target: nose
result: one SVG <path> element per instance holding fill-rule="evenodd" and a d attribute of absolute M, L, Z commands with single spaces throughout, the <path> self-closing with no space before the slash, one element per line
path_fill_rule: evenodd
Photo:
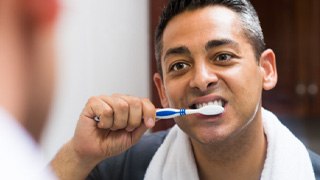
<path fill-rule="evenodd" d="M 194 69 L 194 73 L 192 78 L 190 81 L 190 87 L 193 88 L 197 89 L 203 92 L 207 90 L 208 90 L 208 88 L 214 85 L 218 82 L 218 78 L 216 74 L 213 69 L 209 65 L 205 63 L 203 63 L 195 65 Z"/>

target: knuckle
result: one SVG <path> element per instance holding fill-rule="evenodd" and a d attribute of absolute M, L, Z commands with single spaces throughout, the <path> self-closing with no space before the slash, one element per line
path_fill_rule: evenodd
<path fill-rule="evenodd" d="M 147 98 L 143 98 L 143 103 L 149 105 L 153 105 L 149 99 Z"/>
<path fill-rule="evenodd" d="M 144 99 L 143 103 L 144 105 L 144 109 L 148 109 L 147 110 L 151 109 L 155 109 L 155 107 L 151 102 L 149 99 Z"/>
<path fill-rule="evenodd" d="M 107 117 L 112 117 L 114 113 L 112 109 L 110 108 L 105 108 L 102 113 L 102 116 Z"/>
<path fill-rule="evenodd" d="M 95 104 L 98 100 L 99 99 L 95 96 L 93 96 L 89 98 L 87 102 L 87 105 L 91 105 Z"/>
<path fill-rule="evenodd" d="M 147 98 L 142 98 L 142 101 L 147 103 L 151 101 Z"/>
<path fill-rule="evenodd" d="M 95 97 L 98 99 L 104 101 L 106 99 L 110 99 L 110 96 L 104 95 L 100 95 Z"/>
<path fill-rule="evenodd" d="M 125 101 L 119 101 L 117 104 L 118 107 L 120 111 L 124 111 L 128 110 L 129 106 Z"/>
<path fill-rule="evenodd" d="M 140 108 L 142 103 L 141 104 L 141 100 L 138 98 L 133 98 L 130 103 L 132 105 L 129 105 L 136 109 Z"/>

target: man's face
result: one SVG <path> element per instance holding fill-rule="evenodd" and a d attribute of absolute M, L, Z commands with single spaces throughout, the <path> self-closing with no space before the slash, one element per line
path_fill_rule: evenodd
<path fill-rule="evenodd" d="M 0 0 L 0 68 L 1 76 L 0 80 L 1 84 L 1 92 L 0 103 L 16 120 L 24 126 L 34 139 L 38 141 L 47 118 L 53 96 L 53 91 L 55 76 L 54 29 L 54 25 L 58 12 L 59 8 L 57 0 Z"/>
<path fill-rule="evenodd" d="M 263 84 L 263 72 L 261 67 L 256 60 L 252 46 L 249 43 L 242 30 L 239 18 L 236 13 L 222 6 L 210 6 L 201 9 L 185 12 L 175 17 L 170 21 L 165 29 L 163 36 L 163 50 L 161 56 L 161 61 L 163 73 L 163 79 L 158 73 L 153 77 L 158 89 L 163 107 L 184 108 L 198 108 L 212 102 L 220 104 L 225 108 L 224 113 L 218 116 L 190 115 L 174 119 L 180 128 L 188 134 L 191 138 L 203 143 L 210 143 L 222 141 L 228 137 L 235 135 L 248 126 L 256 117 L 260 105 L 260 101 Z"/>
<path fill-rule="evenodd" d="M 39 1 L 41 0 L 26 0 L 25 8 L 28 13 L 31 22 L 29 27 L 29 31 L 25 32 L 25 40 L 24 44 L 28 47 L 23 47 L 27 55 L 24 59 L 27 63 L 26 67 L 28 80 L 28 87 L 26 87 L 27 99 L 28 106 L 26 112 L 26 120 L 25 125 L 28 130 L 36 140 L 39 140 L 42 131 L 47 119 L 51 105 L 54 90 L 55 80 L 55 46 L 54 27 L 56 18 L 58 11 L 58 2 L 55 0 Z"/>

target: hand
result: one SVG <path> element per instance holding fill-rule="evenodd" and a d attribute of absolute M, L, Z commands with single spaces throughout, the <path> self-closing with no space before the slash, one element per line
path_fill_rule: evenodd
<path fill-rule="evenodd" d="M 90 98 L 83 111 L 80 116 L 72 142 L 75 150 L 79 156 L 85 159 L 93 160 L 98 162 L 106 158 L 120 154 L 136 143 L 147 129 L 153 127 L 155 123 L 155 114 L 156 110 L 153 104 L 147 99 L 142 99 L 130 96 L 115 94 L 117 95 L 94 97 Z M 101 121 L 97 122 L 94 119 L 97 115 Z"/>
<path fill-rule="evenodd" d="M 153 104 L 147 99 L 142 99 L 130 96 L 122 95 L 118 95 L 94 97 L 90 98 L 80 116 L 75 132 L 74 137 L 66 144 L 62 148 L 57 154 L 51 163 L 52 168 L 59 179 L 64 180 L 81 179 L 85 179 L 92 169 L 103 159 L 122 153 L 136 143 L 147 129 L 153 127 L 155 123 L 155 114 L 156 110 Z M 99 123 L 94 120 L 95 116 L 100 118 Z"/>

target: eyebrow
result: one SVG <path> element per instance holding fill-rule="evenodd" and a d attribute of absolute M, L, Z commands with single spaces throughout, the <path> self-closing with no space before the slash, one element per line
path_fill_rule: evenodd
<path fill-rule="evenodd" d="M 231 46 L 237 51 L 239 51 L 239 44 L 236 42 L 232 40 L 228 39 L 221 39 L 217 40 L 211 40 L 206 43 L 205 47 L 206 51 L 208 51 L 213 48 L 219 47 L 220 46 L 224 46 L 226 45 Z"/>
<path fill-rule="evenodd" d="M 191 53 L 189 49 L 185 46 L 178 46 L 180 47 L 176 47 L 168 49 L 165 54 L 164 59 L 165 61 L 167 57 L 173 55 L 182 55 L 182 54 L 186 55 L 191 56 Z"/>
<path fill-rule="evenodd" d="M 205 50 L 208 51 L 213 48 L 215 48 L 221 46 L 227 46 L 225 45 L 231 46 L 237 51 L 239 51 L 240 47 L 238 43 L 230 39 L 219 39 L 217 40 L 211 40 L 207 42 L 205 46 Z M 182 45 L 182 46 L 171 48 L 167 50 L 164 56 L 164 62 L 168 56 L 175 55 L 184 55 L 191 56 L 191 52 L 188 48 L 188 47 Z"/>

